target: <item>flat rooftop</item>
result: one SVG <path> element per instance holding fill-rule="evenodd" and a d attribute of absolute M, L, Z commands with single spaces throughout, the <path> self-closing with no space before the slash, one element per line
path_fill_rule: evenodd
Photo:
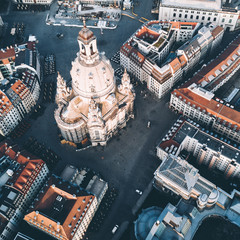
<path fill-rule="evenodd" d="M 167 6 L 173 6 L 185 8 L 206 9 L 207 10 L 221 10 L 222 5 L 221 0 L 162 0 L 162 5 Z"/>
<path fill-rule="evenodd" d="M 201 130 L 197 127 L 186 121 L 185 121 L 181 127 L 179 129 L 176 134 L 173 138 L 174 141 L 180 144 L 184 140 L 186 136 L 193 137 L 198 140 L 201 144 L 206 144 L 207 147 L 217 152 L 221 150 L 221 154 L 230 158 L 239 163 L 240 163 L 240 150 L 217 138 L 217 135 L 210 132 L 208 133 Z"/>

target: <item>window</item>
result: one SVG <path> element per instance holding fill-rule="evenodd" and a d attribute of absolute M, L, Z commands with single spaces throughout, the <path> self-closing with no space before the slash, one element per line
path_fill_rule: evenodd
<path fill-rule="evenodd" d="M 187 18 L 187 14 L 185 14 L 185 18 Z"/>
<path fill-rule="evenodd" d="M 225 22 L 225 19 L 223 17 L 222 22 Z"/>
<path fill-rule="evenodd" d="M 197 14 L 196 19 L 199 19 L 199 16 Z"/>
<path fill-rule="evenodd" d="M 192 16 L 191 14 L 190 19 L 193 19 L 193 15 Z"/>
<path fill-rule="evenodd" d="M 203 16 L 202 19 L 203 20 L 206 18 Z"/>
<path fill-rule="evenodd" d="M 211 17 L 208 17 L 208 21 L 212 20 L 211 19 Z"/>
<path fill-rule="evenodd" d="M 214 17 L 213 21 L 216 21 L 216 17 Z"/>
<path fill-rule="evenodd" d="M 182 14 L 179 14 L 179 18 L 183 17 L 182 16 Z"/>
<path fill-rule="evenodd" d="M 232 19 L 229 19 L 229 23 L 232 23 Z"/>
<path fill-rule="evenodd" d="M 173 17 L 176 17 L 176 13 L 173 13 Z"/>

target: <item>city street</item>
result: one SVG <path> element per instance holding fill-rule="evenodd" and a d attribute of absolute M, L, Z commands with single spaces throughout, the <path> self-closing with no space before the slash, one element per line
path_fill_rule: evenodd
<path fill-rule="evenodd" d="M 105 147 L 90 148 L 86 150 L 78 152 L 73 147 L 66 145 L 61 145 L 58 135 L 58 131 L 54 116 L 54 111 L 57 106 L 53 103 L 46 103 L 46 108 L 44 114 L 40 116 L 35 120 L 31 120 L 31 127 L 23 137 L 17 139 L 17 142 L 22 145 L 32 136 L 39 142 L 52 150 L 63 159 L 59 161 L 53 172 L 59 175 L 67 164 L 71 164 L 79 168 L 84 167 L 88 167 L 99 173 L 108 182 L 110 187 L 115 187 L 118 191 L 118 195 L 109 213 L 99 231 L 89 236 L 89 240 L 97 240 L 102 239 L 107 240 L 112 238 L 111 230 L 117 224 L 120 226 L 122 222 L 130 220 L 133 218 L 131 210 L 140 196 L 136 191 L 136 189 L 143 191 L 147 186 L 153 177 L 153 173 L 160 163 L 155 156 L 155 149 L 156 145 L 165 134 L 178 117 L 168 109 L 169 94 L 162 100 L 156 100 L 148 91 L 146 99 L 142 97 L 146 94 L 141 92 L 146 88 L 139 86 L 136 89 L 136 110 L 135 118 L 128 123 L 126 128 L 121 131 L 118 136 L 113 137 Z M 67 27 L 59 26 L 57 27 L 45 25 L 45 20 L 48 12 L 33 13 L 31 12 L 11 12 L 7 15 L 3 16 L 3 21 L 7 23 L 6 36 L 9 36 L 10 30 L 14 23 L 20 22 L 25 24 L 25 38 L 29 34 L 35 35 L 39 41 L 38 46 L 39 52 L 44 56 L 51 54 L 56 55 L 56 68 L 66 80 L 70 80 L 71 61 L 74 60 L 79 49 L 77 39 L 79 28 Z M 109 59 L 118 51 L 121 46 L 141 25 L 140 21 L 123 16 L 118 26 L 115 30 L 103 30 L 103 34 L 97 29 L 92 29 L 97 38 L 98 48 L 100 52 L 104 51 L 106 55 Z M 139 15 L 148 19 L 152 19 L 151 13 L 152 1 L 139 1 L 139 5 L 133 10 Z M 11 38 L 6 37 L 1 43 L 1 47 L 7 47 Z M 63 40 L 57 37 L 57 33 L 63 33 Z M 147 128 L 148 121 L 151 121 L 151 127 Z M 120 67 L 114 63 L 114 68 Z"/>

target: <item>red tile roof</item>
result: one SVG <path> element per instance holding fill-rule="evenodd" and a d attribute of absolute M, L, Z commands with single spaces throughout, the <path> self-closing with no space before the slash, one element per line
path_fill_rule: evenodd
<path fill-rule="evenodd" d="M 227 48 L 227 49 L 222 52 L 219 56 L 206 66 L 201 69 L 192 79 L 185 84 L 184 83 L 183 87 L 187 87 L 194 83 L 201 85 L 204 80 L 208 83 L 209 83 L 215 79 L 209 80 L 209 76 L 217 77 L 217 75 L 221 75 L 224 72 L 224 74 L 220 81 L 222 80 L 236 68 L 234 67 L 240 63 L 240 59 L 236 60 L 238 61 L 234 64 L 229 65 L 228 62 L 229 60 L 234 61 L 233 56 L 235 55 L 239 58 L 240 55 L 238 52 L 240 49 L 240 37 L 239 35 Z M 226 65 L 227 68 L 224 70 L 222 68 L 223 65 Z M 214 84 L 215 85 L 220 82 L 219 81 Z M 215 74 L 217 70 L 218 74 Z"/>
<path fill-rule="evenodd" d="M 174 74 L 176 72 L 182 67 L 178 57 L 176 57 L 176 58 L 172 60 L 169 64 L 171 67 Z"/>
<path fill-rule="evenodd" d="M 29 160 L 29 161 L 24 167 L 20 168 L 17 172 L 19 174 L 16 174 L 9 180 L 7 184 L 9 183 L 13 183 L 13 187 L 23 193 L 24 195 L 27 194 L 33 182 L 40 172 L 44 164 L 44 161 L 40 159 L 36 159 L 38 160 Z"/>
<path fill-rule="evenodd" d="M 154 40 L 157 40 L 160 34 L 150 29 L 145 26 L 144 26 L 136 33 L 136 37 L 140 38 L 141 39 L 150 38 Z"/>
<path fill-rule="evenodd" d="M 183 26 L 187 26 L 185 25 L 189 26 L 192 26 L 192 30 L 193 29 L 197 26 L 198 22 L 178 22 L 172 21 L 170 22 L 172 26 L 172 28 L 177 29 L 179 29 Z"/>
<path fill-rule="evenodd" d="M 29 213 L 25 215 L 24 220 L 32 224 L 34 220 L 36 224 L 42 224 L 42 231 L 50 231 L 53 236 L 58 233 L 64 237 L 62 238 L 68 240 L 73 238 L 72 231 L 74 235 L 77 230 L 79 225 L 81 224 L 95 197 L 95 196 L 88 193 L 84 191 L 79 192 L 76 187 L 73 186 L 66 182 L 61 182 L 61 186 L 59 183 L 62 179 L 56 179 L 55 177 L 51 177 L 48 182 L 47 186 L 43 189 L 43 193 L 38 196 L 39 201 L 35 202 L 34 207 Z M 61 196 L 64 200 L 63 209 L 57 214 L 52 213 L 54 212 L 54 204 L 58 196 Z M 52 215 L 52 214 L 54 215 L 54 219 Z"/>
<path fill-rule="evenodd" d="M 13 48 L 7 48 L 9 49 L 1 50 L 0 51 L 0 60 L 2 60 L 12 58 L 14 61 L 15 57 L 15 49 Z"/>
<path fill-rule="evenodd" d="M 20 98 L 23 99 L 25 98 L 25 96 L 29 91 L 27 87 L 25 85 L 21 80 L 17 80 L 11 87 L 12 90 L 18 95 L 19 95 Z"/>
<path fill-rule="evenodd" d="M 11 179 L 9 179 L 7 184 L 11 185 L 24 194 L 26 194 L 40 171 L 44 165 L 44 161 L 33 156 L 25 151 L 21 151 L 18 145 L 13 145 L 13 143 L 9 141 L 3 141 L 1 142 L 0 143 L 0 153 L 3 155 L 9 156 L 11 159 L 17 161 L 21 166 L 13 176 Z"/>
<path fill-rule="evenodd" d="M 129 56 L 130 52 L 131 52 L 132 48 L 128 42 L 124 44 L 120 49 L 120 50 L 125 56 Z"/>
<path fill-rule="evenodd" d="M 208 113 L 215 116 L 223 121 L 225 120 L 227 122 L 231 123 L 233 128 L 235 124 L 237 126 L 237 130 L 239 130 L 240 128 L 240 112 L 237 111 L 223 104 L 212 99 L 209 101 L 205 98 L 195 93 L 188 88 L 182 88 L 178 89 L 175 89 L 172 93 L 172 94 L 176 94 L 177 97 L 182 96 L 181 100 L 186 99 L 186 103 L 190 102 L 190 103 L 195 105 L 196 107 L 200 107 L 201 111 L 204 110 Z"/>
<path fill-rule="evenodd" d="M 0 116 L 3 116 L 4 113 L 7 113 L 12 110 L 13 106 L 11 102 L 5 93 L 0 90 Z"/>

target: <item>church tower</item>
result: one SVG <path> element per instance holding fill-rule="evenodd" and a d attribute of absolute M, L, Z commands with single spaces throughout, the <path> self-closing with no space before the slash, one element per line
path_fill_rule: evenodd
<path fill-rule="evenodd" d="M 80 32 L 79 31 L 78 40 L 80 50 L 79 53 L 79 58 L 80 62 L 82 59 L 85 63 L 86 64 L 94 64 L 95 61 L 99 60 L 99 54 L 98 52 L 96 38 L 91 30 L 86 27 L 85 20 L 84 22 L 84 26 Z"/>

